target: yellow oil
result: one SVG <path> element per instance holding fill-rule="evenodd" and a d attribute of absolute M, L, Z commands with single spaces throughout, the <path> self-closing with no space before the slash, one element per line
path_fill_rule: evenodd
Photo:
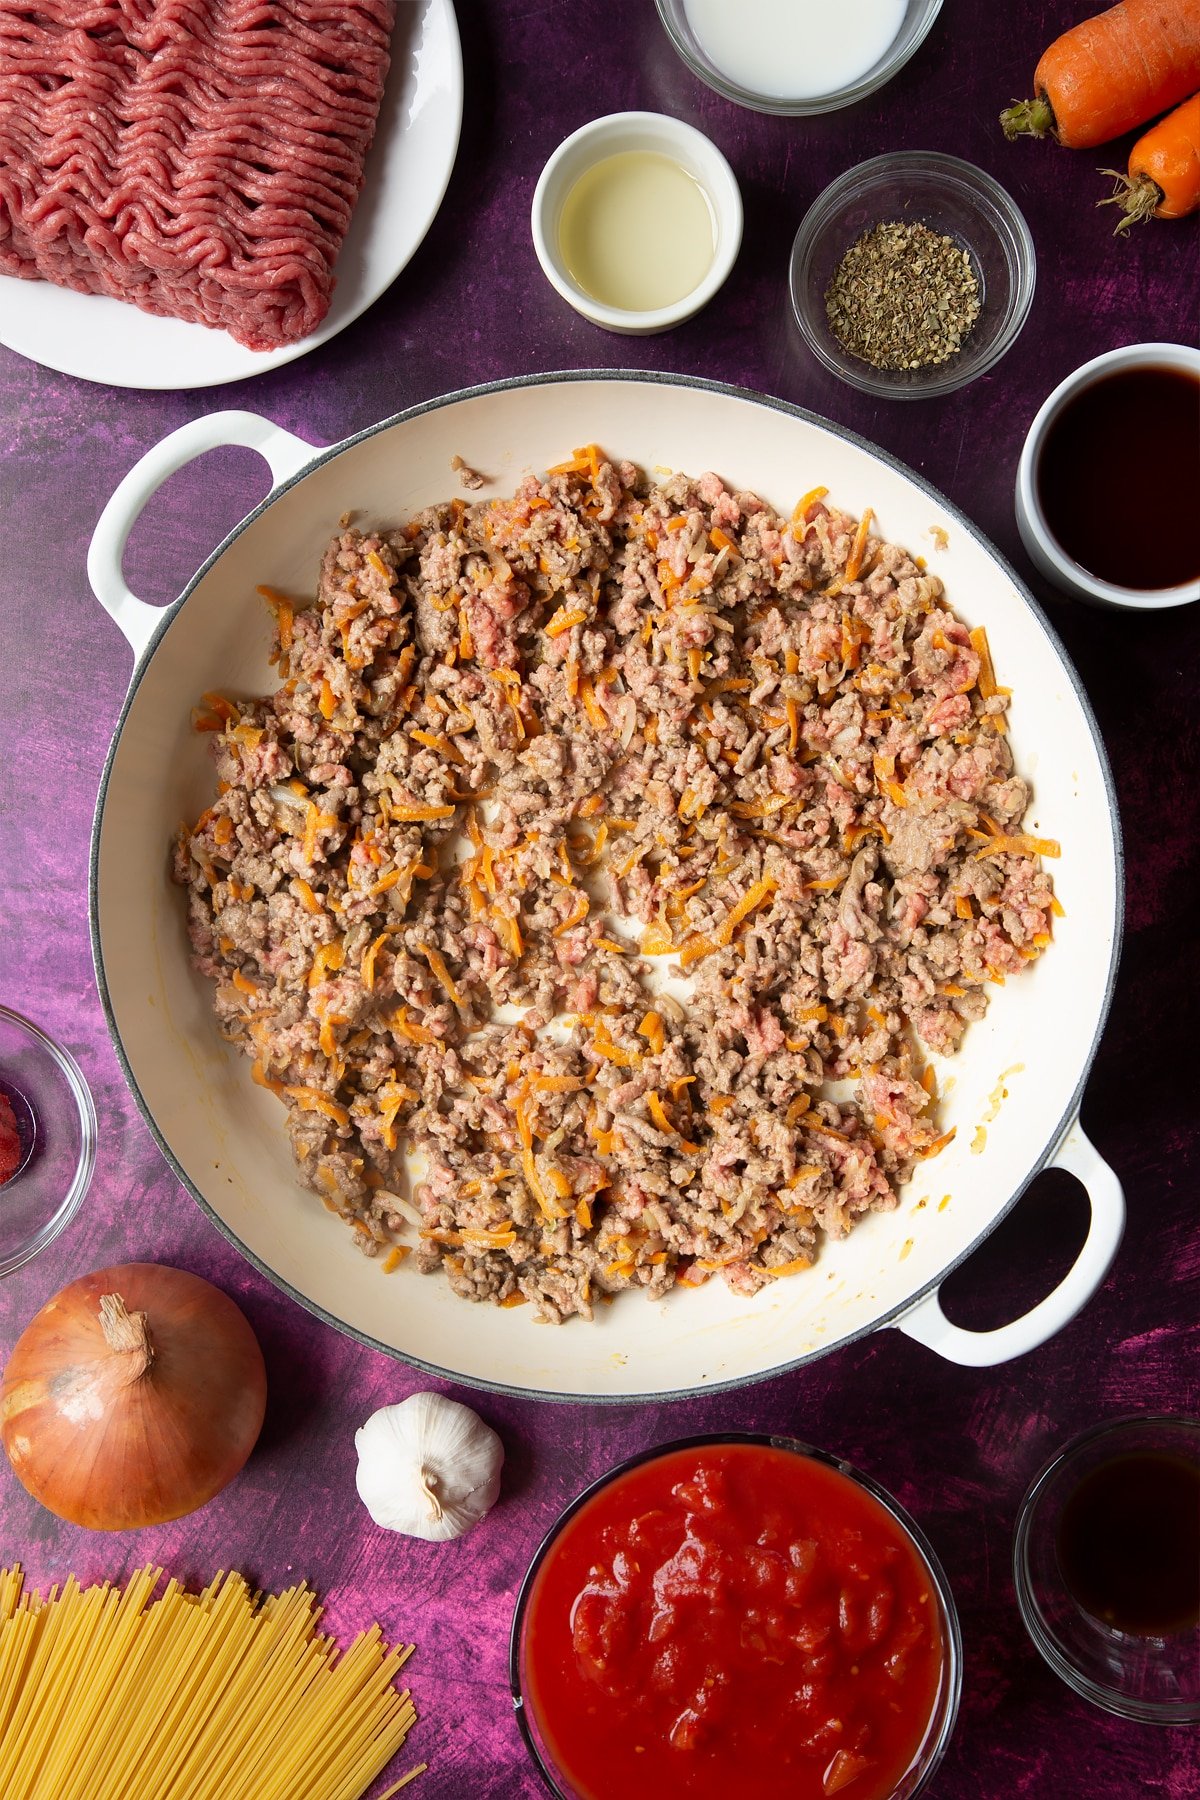
<path fill-rule="evenodd" d="M 575 284 L 600 304 L 628 311 L 649 311 L 672 305 L 691 293 L 707 275 L 715 255 L 716 233 L 712 206 L 704 189 L 682 165 L 661 153 L 630 151 L 604 158 L 583 174 L 567 194 L 559 226 L 559 245 L 564 262 Z"/>

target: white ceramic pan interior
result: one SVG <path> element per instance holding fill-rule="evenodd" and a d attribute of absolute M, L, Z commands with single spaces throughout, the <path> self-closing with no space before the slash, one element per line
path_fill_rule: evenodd
<path fill-rule="evenodd" d="M 93 840 L 92 915 L 97 978 L 117 1047 L 137 1099 L 170 1162 L 217 1224 L 269 1276 L 329 1322 L 411 1362 L 474 1383 L 553 1397 L 671 1395 L 742 1383 L 796 1364 L 888 1322 L 961 1363 L 993 1364 L 1045 1340 L 1092 1295 L 1116 1250 L 1124 1214 L 1120 1185 L 1078 1130 L 1079 1096 L 1111 995 L 1120 936 L 1121 854 L 1111 781 L 1089 707 L 1052 631 L 1012 572 L 966 519 L 906 470 L 859 440 L 795 408 L 714 385 L 646 375 L 540 377 L 469 392 L 417 408 L 333 450 L 319 451 L 249 413 L 219 413 L 185 426 L 148 454 L 119 487 L 97 527 L 88 569 L 95 592 L 132 644 L 138 659 L 101 788 Z M 268 690 L 270 619 L 256 586 L 312 593 L 322 548 L 347 510 L 363 525 L 402 523 L 417 508 L 458 491 L 450 460 L 457 454 L 488 477 L 483 495 L 508 493 L 525 469 L 544 469 L 590 439 L 649 468 L 714 469 L 734 485 L 756 489 L 783 511 L 818 483 L 852 513 L 872 506 L 883 535 L 926 557 L 964 619 L 987 627 L 999 678 L 1014 689 L 1010 732 L 1018 769 L 1034 784 L 1027 828 L 1062 842 L 1054 879 L 1064 910 L 1052 948 L 1025 974 L 992 992 L 991 1010 L 941 1072 L 945 1124 L 958 1127 L 951 1147 L 919 1169 L 894 1213 L 872 1215 L 843 1244 L 825 1244 L 815 1268 L 743 1300 L 716 1282 L 651 1303 L 635 1292 L 562 1329 L 536 1324 L 530 1310 L 471 1305 L 405 1264 L 392 1276 L 354 1250 L 351 1235 L 295 1178 L 278 1101 L 250 1082 L 246 1062 L 218 1037 L 207 982 L 190 970 L 182 894 L 168 880 L 169 845 L 181 819 L 196 817 L 212 797 L 212 766 L 188 716 L 202 690 L 249 694 Z M 1080 1257 L 1055 1292 L 1021 1320 L 980 1335 L 950 1326 L 937 1302 L 937 1284 L 996 1223 L 1047 1161 L 1070 1167 L 1089 1188 L 1093 1221 Z M 140 508 L 170 471 L 222 443 L 251 444 L 270 462 L 274 493 L 216 552 L 172 609 L 159 613 L 132 596 L 121 574 L 121 549 Z"/>

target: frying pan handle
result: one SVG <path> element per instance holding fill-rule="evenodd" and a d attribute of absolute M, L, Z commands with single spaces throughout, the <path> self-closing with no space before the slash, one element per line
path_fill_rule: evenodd
<path fill-rule="evenodd" d="M 1075 1175 L 1089 1194 L 1091 1213 L 1088 1234 L 1074 1264 L 1055 1289 L 1025 1315 L 997 1329 L 977 1332 L 965 1330 L 949 1322 L 941 1308 L 938 1289 L 934 1289 L 896 1322 L 901 1332 L 952 1362 L 969 1367 L 991 1367 L 1038 1347 L 1065 1326 L 1094 1294 L 1105 1277 L 1119 1246 L 1125 1219 L 1124 1193 L 1118 1177 L 1100 1156 L 1075 1119 L 1049 1163 Z"/>
<path fill-rule="evenodd" d="M 150 449 L 125 476 L 104 508 L 93 533 L 87 560 L 88 579 L 95 595 L 140 659 L 163 615 L 163 608 L 149 605 L 134 595 L 123 577 L 123 556 L 129 533 L 149 499 L 171 475 L 202 454 L 217 447 L 242 446 L 259 452 L 271 467 L 272 491 L 314 459 L 315 447 L 256 414 L 242 411 L 227 411 L 210 414 L 185 424 Z"/>

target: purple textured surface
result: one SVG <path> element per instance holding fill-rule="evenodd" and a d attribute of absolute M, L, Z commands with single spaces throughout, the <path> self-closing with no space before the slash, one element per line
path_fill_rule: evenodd
<path fill-rule="evenodd" d="M 1009 1544 L 1020 1495 L 1042 1460 L 1071 1433 L 1107 1414 L 1196 1408 L 1196 1103 L 1185 1052 L 1195 1033 L 1197 792 L 1194 686 L 1198 609 L 1137 619 L 1075 607 L 1033 581 L 1093 698 L 1115 771 L 1129 859 L 1128 936 L 1114 1009 L 1084 1101 L 1082 1123 L 1125 1182 L 1131 1223 L 1114 1269 L 1091 1305 L 1051 1343 L 1006 1368 L 973 1372 L 948 1365 L 890 1330 L 788 1377 L 713 1399 L 629 1410 L 561 1408 L 484 1396 L 475 1403 L 507 1445 L 503 1498 L 482 1528 L 456 1546 L 425 1546 L 375 1530 L 355 1497 L 352 1433 L 370 1411 L 429 1383 L 315 1322 L 241 1260 L 168 1173 L 125 1087 L 102 1020 L 87 944 L 87 848 L 97 778 L 129 675 L 129 650 L 88 593 L 84 555 L 100 507 L 136 457 L 188 417 L 242 405 L 325 444 L 439 391 L 520 372 L 576 366 L 655 367 L 717 377 L 792 399 L 853 428 L 907 461 L 970 513 L 1028 578 L 1012 515 L 1012 478 L 1025 428 L 1048 389 L 1087 356 L 1138 339 L 1195 340 L 1196 224 L 1157 224 L 1114 243 L 1095 166 L 1123 160 L 1127 142 L 1090 155 L 1002 141 L 995 115 L 1028 81 L 1042 47 L 1086 8 L 1078 0 L 949 3 L 923 49 L 892 85 L 856 109 L 805 123 L 743 113 L 700 86 L 674 58 L 648 0 L 459 0 L 468 88 L 462 148 L 443 210 L 414 262 L 379 304 L 319 353 L 239 389 L 159 395 L 114 391 L 56 376 L 0 350 L 0 494 L 4 523 L 0 619 L 9 674 L 9 749 L 0 765 L 0 996 L 73 1048 L 95 1093 L 101 1132 L 96 1179 L 81 1214 L 43 1257 L 0 1285 L 0 1356 L 51 1291 L 85 1270 L 132 1257 L 178 1263 L 212 1278 L 240 1301 L 263 1342 L 272 1389 L 264 1437 L 241 1479 L 203 1512 L 164 1529 L 108 1539 L 59 1524 L 0 1466 L 0 1562 L 20 1558 L 34 1581 L 121 1574 L 150 1557 L 197 1581 L 233 1564 L 266 1586 L 307 1574 L 342 1635 L 373 1619 L 419 1645 L 409 1671 L 422 1719 L 408 1747 L 432 1766 L 414 1791 L 430 1800 L 535 1795 L 507 1698 L 507 1638 L 515 1589 L 536 1542 L 585 1479 L 656 1440 L 718 1428 L 785 1429 L 849 1456 L 890 1488 L 922 1523 L 947 1567 L 961 1615 L 967 1663 L 959 1730 L 931 1791 L 945 1800 L 1195 1794 L 1200 1788 L 1198 1736 L 1125 1724 L 1087 1708 L 1044 1667 L 1024 1635 L 1013 1598 Z M 799 342 L 785 296 L 788 247 L 805 207 L 836 172 L 891 147 L 941 148 L 979 163 L 1008 186 L 1029 218 L 1040 260 L 1038 293 L 1026 332 L 994 374 L 939 403 L 876 403 L 823 375 Z M 746 198 L 745 245 L 729 283 L 704 314 L 663 338 L 614 339 L 578 319 L 541 279 L 528 234 L 528 200 L 544 158 L 566 133 L 594 115 L 631 107 L 672 111 L 708 132 L 731 159 Z M 978 1327 L 1016 1316 L 1059 1278 L 1081 1238 L 1086 1209 L 1069 1177 L 1045 1176 L 952 1284 L 954 1317 Z M 165 602 L 265 486 L 260 462 L 229 451 L 174 477 L 140 523 L 126 565 L 136 591 Z M 1139 522 L 1153 515 L 1153 495 L 1140 492 L 1135 448 L 1127 488 Z"/>

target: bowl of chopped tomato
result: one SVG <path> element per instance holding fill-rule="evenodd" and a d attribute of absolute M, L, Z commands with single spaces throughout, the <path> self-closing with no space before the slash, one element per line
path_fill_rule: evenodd
<path fill-rule="evenodd" d="M 509 1654 L 516 1717 L 534 1764 L 556 1800 L 653 1800 L 683 1792 L 691 1799 L 787 1800 L 909 1800 L 923 1790 L 952 1735 L 961 1689 L 961 1642 L 953 1598 L 935 1553 L 913 1521 L 879 1485 L 844 1461 L 789 1437 L 729 1434 L 685 1439 L 646 1452 L 601 1477 L 568 1507 L 537 1550 L 518 1598 Z"/>

